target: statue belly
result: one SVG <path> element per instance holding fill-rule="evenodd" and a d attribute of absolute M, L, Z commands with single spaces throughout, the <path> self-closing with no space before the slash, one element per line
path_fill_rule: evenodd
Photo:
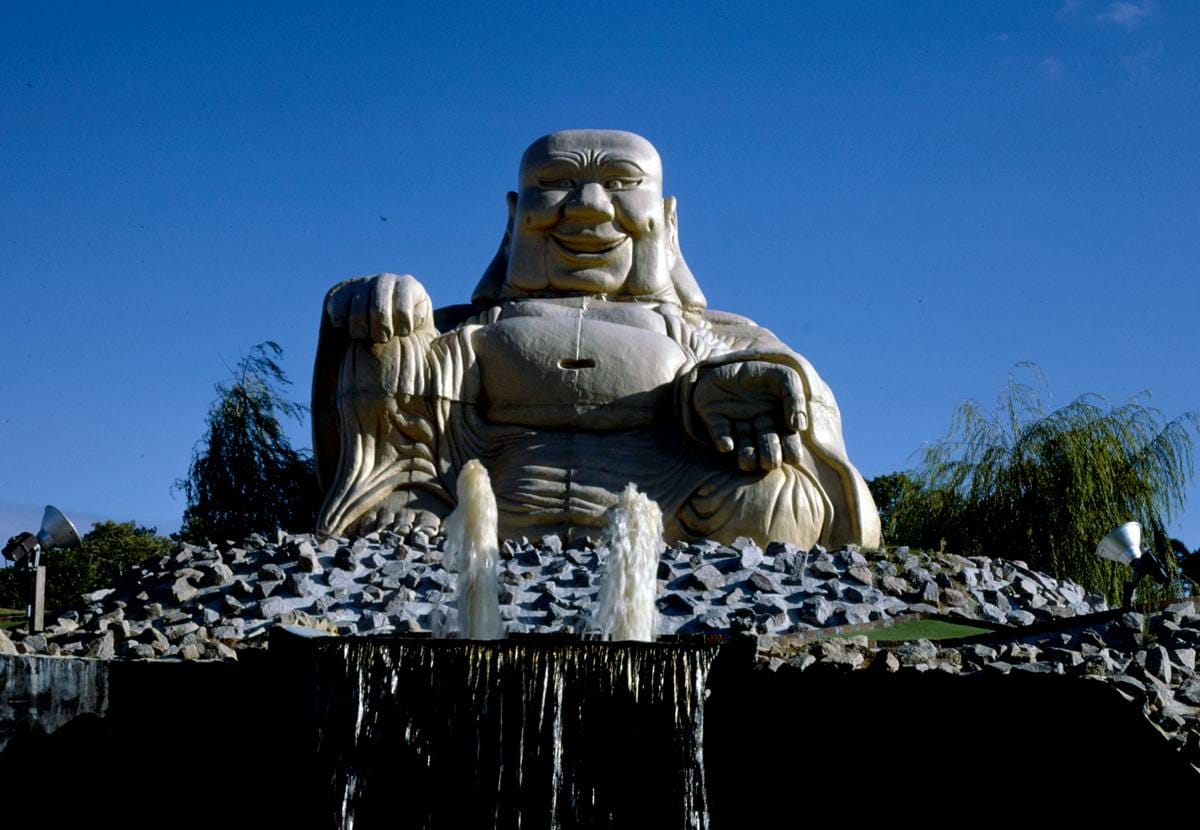
<path fill-rule="evenodd" d="M 600 431 L 520 430 L 496 425 L 490 432 L 485 462 L 497 499 L 502 535 L 513 536 L 555 532 L 568 527 L 597 527 L 603 525 L 605 511 L 613 505 L 626 484 L 633 482 L 667 511 L 680 499 L 675 490 L 696 478 L 691 458 L 668 433 L 653 426 L 632 429 Z"/>
<path fill-rule="evenodd" d="M 683 349 L 663 333 L 595 319 L 582 310 L 578 315 L 567 317 L 513 317 L 483 327 L 473 335 L 485 399 L 484 418 L 494 423 L 538 427 L 611 430 L 649 425 L 673 407 L 673 382 L 690 361 Z"/>

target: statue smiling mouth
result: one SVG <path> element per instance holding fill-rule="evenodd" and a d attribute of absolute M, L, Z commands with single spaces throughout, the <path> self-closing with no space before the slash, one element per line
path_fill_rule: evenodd
<path fill-rule="evenodd" d="M 630 237 L 624 234 L 607 235 L 600 233 L 583 231 L 574 233 L 552 233 L 551 236 L 560 250 L 569 257 L 592 261 L 599 259 L 605 259 Z"/>

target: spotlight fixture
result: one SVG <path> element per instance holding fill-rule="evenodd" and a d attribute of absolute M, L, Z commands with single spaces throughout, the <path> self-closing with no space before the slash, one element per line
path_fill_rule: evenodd
<path fill-rule="evenodd" d="M 1132 579 L 1126 583 L 1123 598 L 1123 606 L 1128 607 L 1132 604 L 1134 589 L 1143 576 L 1149 576 L 1164 584 L 1169 582 L 1169 576 L 1163 562 L 1151 551 L 1143 551 L 1141 546 L 1142 528 L 1138 522 L 1127 522 L 1108 533 L 1100 542 L 1096 550 L 1096 555 L 1101 558 L 1132 567 Z"/>
<path fill-rule="evenodd" d="M 33 575 L 27 614 L 31 631 L 39 631 L 43 629 L 45 583 L 45 567 L 40 564 L 41 552 L 53 548 L 67 548 L 81 545 L 81 539 L 72 522 L 57 508 L 46 505 L 40 529 L 37 533 L 23 532 L 10 538 L 2 550 L 2 555 L 14 563 L 14 567 L 28 571 Z"/>

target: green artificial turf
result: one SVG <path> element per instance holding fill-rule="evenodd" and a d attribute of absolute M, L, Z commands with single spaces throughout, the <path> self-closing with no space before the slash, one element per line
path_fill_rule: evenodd
<path fill-rule="evenodd" d="M 919 619 L 901 622 L 895 625 L 864 632 L 869 640 L 881 642 L 902 641 L 955 639 L 990 633 L 992 629 L 932 619 Z"/>

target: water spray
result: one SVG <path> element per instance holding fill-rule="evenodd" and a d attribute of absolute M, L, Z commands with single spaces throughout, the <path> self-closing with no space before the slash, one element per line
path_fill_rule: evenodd
<path fill-rule="evenodd" d="M 629 483 L 610 512 L 608 525 L 609 551 L 607 567 L 599 593 L 593 625 L 602 639 L 653 642 L 657 622 L 656 593 L 658 564 L 664 547 L 662 514 L 660 507 Z"/>
<path fill-rule="evenodd" d="M 458 573 L 458 621 L 461 638 L 477 640 L 496 640 L 505 637 L 500 616 L 497 578 L 498 544 L 497 507 L 487 471 L 478 460 L 471 460 L 462 469 L 457 482 L 458 505 L 444 521 L 446 565 Z"/>

